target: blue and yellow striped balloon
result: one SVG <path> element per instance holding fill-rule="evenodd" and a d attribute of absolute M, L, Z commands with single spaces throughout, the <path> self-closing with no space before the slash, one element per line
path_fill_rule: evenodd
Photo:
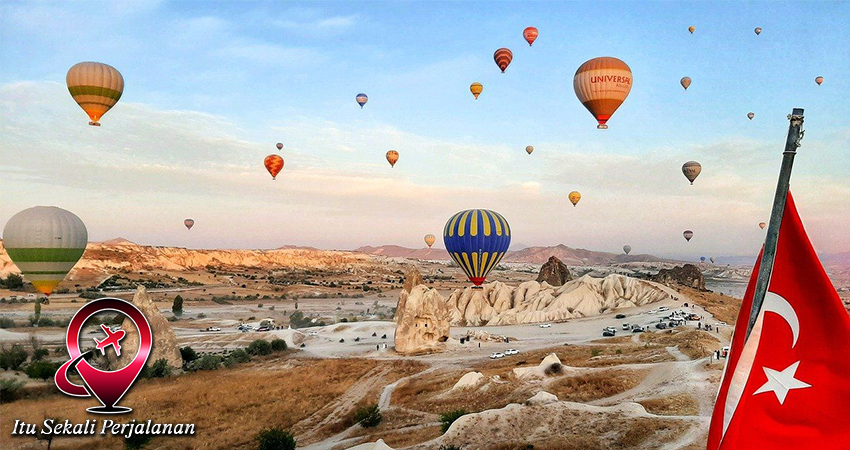
<path fill-rule="evenodd" d="M 504 217 L 493 211 L 481 209 L 473 209 L 459 212 L 452 216 L 446 223 L 443 234 L 445 246 L 453 260 L 463 269 L 472 283 L 479 287 L 485 280 L 487 275 L 500 261 L 504 256 L 510 245 L 510 226 Z"/>

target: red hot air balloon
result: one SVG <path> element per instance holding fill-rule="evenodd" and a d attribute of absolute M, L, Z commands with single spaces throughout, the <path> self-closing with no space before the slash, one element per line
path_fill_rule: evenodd
<path fill-rule="evenodd" d="M 532 46 L 533 42 L 536 40 L 539 35 L 538 29 L 534 27 L 528 27 L 523 30 L 523 36 L 525 40 L 529 43 L 529 46 Z"/>
<path fill-rule="evenodd" d="M 264 163 L 265 167 L 274 179 L 276 179 L 276 177 L 280 172 L 284 166 L 284 162 L 283 158 L 275 154 L 271 154 L 264 159 Z"/>
<path fill-rule="evenodd" d="M 500 69 L 503 74 L 506 69 L 512 61 L 512 53 L 510 49 L 504 48 L 499 48 L 494 54 L 494 59 L 497 65 Z"/>

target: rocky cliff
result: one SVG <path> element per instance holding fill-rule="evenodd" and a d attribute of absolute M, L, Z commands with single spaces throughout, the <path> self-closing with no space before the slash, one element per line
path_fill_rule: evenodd
<path fill-rule="evenodd" d="M 545 282 L 552 286 L 560 286 L 573 279 L 566 265 L 561 260 L 554 256 L 550 256 L 548 260 L 541 268 L 536 281 L 539 282 Z"/>
<path fill-rule="evenodd" d="M 685 264 L 682 266 L 669 269 L 661 269 L 656 275 L 652 277 L 652 280 L 669 286 L 681 285 L 698 289 L 704 291 L 705 289 L 705 280 L 702 273 L 699 268 L 691 264 Z"/>
<path fill-rule="evenodd" d="M 409 355 L 426 353 L 443 350 L 449 337 L 451 315 L 444 299 L 436 289 L 431 289 L 422 283 L 421 277 L 414 268 L 408 275 L 405 282 L 405 287 L 400 294 L 396 315 L 397 324 L 394 339 L 395 349 L 398 353 Z"/>

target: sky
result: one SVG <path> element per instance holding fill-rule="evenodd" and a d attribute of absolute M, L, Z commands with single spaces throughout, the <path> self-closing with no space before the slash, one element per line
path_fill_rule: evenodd
<path fill-rule="evenodd" d="M 80 216 L 94 242 L 120 236 L 142 244 L 205 248 L 273 248 L 287 244 L 343 249 L 388 243 L 421 248 L 425 233 L 440 235 L 446 219 L 462 208 L 487 208 L 500 212 L 512 225 L 513 245 L 565 245 L 617 253 L 627 243 L 638 253 L 693 258 L 703 255 L 755 255 L 765 236 L 756 224 L 768 219 L 792 107 L 806 108 L 806 134 L 795 163 L 791 189 L 816 250 L 827 253 L 850 252 L 850 104 L 850 52 L 845 25 L 850 19 L 849 2 L 253 2 L 245 1 L 23 2 L 0 2 L 0 225 L 21 209 L 39 205 L 57 205 Z M 574 95 L 571 78 L 584 60 L 613 55 L 630 65 L 634 80 L 631 94 L 602 131 Z M 64 77 L 69 67 L 84 60 L 112 64 L 126 79 L 123 97 L 95 128 L 67 92 Z M 284 171 L 273 182 L 261 163 L 277 142 L 284 142 Z M 503 75 L 491 57 L 499 47 L 510 47 L 515 58 Z M 682 163 L 699 160 L 704 170 L 692 187 L 681 173 Z M 521 37 L 525 26 L 536 26 L 541 34 L 532 48 Z M 390 148 L 400 152 L 400 161 L 392 169 L 383 157 Z M 468 86 L 477 80 L 485 87 L 476 101 Z M 583 193 L 576 208 L 566 197 L 573 189 Z M 370 97 L 362 110 L 353 98 L 361 91 Z M 685 75 L 694 81 L 686 92 L 678 82 Z M 688 244 L 681 234 L 691 228 L 696 235 Z M 196 221 L 190 232 L 182 226 L 188 216 Z"/>

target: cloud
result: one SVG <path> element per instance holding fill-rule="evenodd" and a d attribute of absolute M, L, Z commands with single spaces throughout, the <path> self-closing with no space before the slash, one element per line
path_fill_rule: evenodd
<path fill-rule="evenodd" d="M 305 11 L 303 10 L 295 12 L 291 10 L 287 14 L 283 14 L 289 18 L 282 20 L 272 20 L 270 25 L 286 30 L 291 33 L 305 37 L 320 38 L 327 38 L 340 36 L 352 30 L 357 23 L 362 20 L 357 14 L 342 16 L 321 17 L 317 11 Z"/>

